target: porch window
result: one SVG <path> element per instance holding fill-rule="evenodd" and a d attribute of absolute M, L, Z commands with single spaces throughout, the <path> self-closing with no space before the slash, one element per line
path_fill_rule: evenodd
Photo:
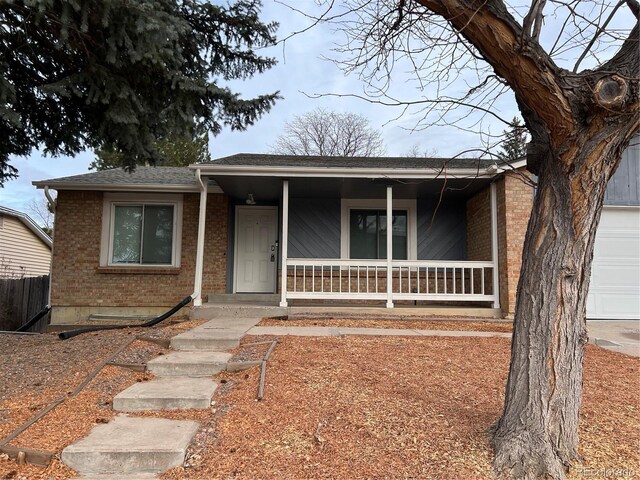
<path fill-rule="evenodd" d="M 116 264 L 139 264 L 172 265 L 172 256 L 174 205 L 142 205 L 114 205 L 113 237 L 111 263 Z"/>
<path fill-rule="evenodd" d="M 358 209 L 350 209 L 350 229 L 349 234 L 350 244 L 349 253 L 351 259 L 386 259 L 387 224 L 386 210 Z M 392 224 L 393 246 L 393 259 L 402 260 L 407 260 L 407 210 L 393 210 Z"/>

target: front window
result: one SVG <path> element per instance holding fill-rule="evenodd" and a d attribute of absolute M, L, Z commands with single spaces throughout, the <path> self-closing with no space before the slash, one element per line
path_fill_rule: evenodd
<path fill-rule="evenodd" d="M 112 214 L 113 219 L 112 228 L 110 264 L 169 265 L 174 263 L 173 254 L 174 250 L 175 208 L 173 204 L 166 205 L 158 204 L 114 204 Z"/>
<path fill-rule="evenodd" d="M 386 259 L 387 218 L 385 210 L 359 209 L 351 209 L 349 216 L 350 223 L 349 240 L 350 259 Z M 407 210 L 393 210 L 392 225 L 393 259 L 402 260 L 407 260 Z"/>

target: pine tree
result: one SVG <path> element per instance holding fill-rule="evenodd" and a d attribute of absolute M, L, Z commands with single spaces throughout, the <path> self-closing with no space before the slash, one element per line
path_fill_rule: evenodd
<path fill-rule="evenodd" d="M 215 136 L 224 126 L 241 131 L 271 109 L 278 96 L 277 92 L 244 99 L 224 85 L 226 81 L 249 78 L 276 65 L 274 59 L 258 55 L 256 51 L 275 42 L 276 23 L 262 23 L 259 18 L 261 3 L 257 0 L 238 0 L 227 6 L 194 0 L 147 0 L 143 2 L 115 0 L 16 0 L 0 3 L 0 181 L 17 176 L 17 170 L 10 163 L 10 155 L 29 155 L 33 149 L 43 148 L 45 153 L 73 155 L 87 148 L 95 149 L 106 146 L 122 153 L 122 165 L 129 168 L 162 160 L 157 141 L 173 136 L 187 135 L 195 120 Z"/>
<path fill-rule="evenodd" d="M 504 162 L 511 164 L 515 163 L 516 161 L 524 159 L 526 155 L 526 146 L 528 139 L 527 130 L 518 117 L 514 117 L 512 121 L 511 129 L 503 132 L 504 139 L 500 146 L 501 150 L 498 154 L 499 159 Z"/>
<path fill-rule="evenodd" d="M 157 166 L 188 166 L 189 164 L 206 162 L 211 160 L 208 148 L 209 137 L 207 132 L 200 128 L 199 132 L 192 135 L 172 135 L 155 143 L 156 149 L 161 158 L 155 162 Z M 98 149 L 95 152 L 96 158 L 90 163 L 89 170 L 104 170 L 119 167 L 123 164 L 124 153 L 120 152 L 112 145 L 108 145 Z"/>

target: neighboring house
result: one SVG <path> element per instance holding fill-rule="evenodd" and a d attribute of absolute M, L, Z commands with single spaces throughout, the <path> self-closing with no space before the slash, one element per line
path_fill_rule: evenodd
<path fill-rule="evenodd" d="M 12 209 L 0 206 L 0 278 L 18 278 L 40 276 L 49 274 L 51 262 L 52 240 L 28 215 Z"/>
<path fill-rule="evenodd" d="M 513 314 L 522 246 L 534 195 L 533 188 L 521 180 L 526 171 L 505 171 L 489 160 L 416 158 L 343 158 L 240 154 L 188 167 L 138 167 L 132 175 L 118 169 L 36 182 L 37 187 L 58 190 L 52 282 L 52 323 L 82 323 L 91 314 L 158 314 L 195 291 L 195 307 L 212 294 L 263 294 L 255 298 L 276 298 L 281 307 L 304 302 L 359 305 L 372 302 L 386 307 L 448 305 L 486 308 L 498 315 Z"/>

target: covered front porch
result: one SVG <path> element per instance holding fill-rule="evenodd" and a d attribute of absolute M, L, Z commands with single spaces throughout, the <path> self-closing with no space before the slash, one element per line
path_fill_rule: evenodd
<path fill-rule="evenodd" d="M 491 258 L 487 260 L 467 260 L 466 250 L 452 248 L 440 254 L 440 259 L 427 259 L 437 256 L 438 249 L 447 245 L 436 245 L 437 241 L 458 244 L 460 239 L 451 236 L 460 233 L 453 231 L 438 240 L 419 254 L 418 244 L 428 242 L 429 227 L 419 232 L 417 206 L 418 199 L 435 200 L 445 186 L 436 181 L 421 192 L 414 191 L 411 199 L 403 185 L 384 184 L 384 208 L 380 208 L 380 196 L 364 199 L 341 198 L 340 258 L 319 258 L 301 257 L 289 254 L 289 244 L 297 239 L 291 235 L 290 204 L 298 198 L 290 191 L 296 180 L 282 180 L 282 217 L 280 285 L 280 306 L 287 306 L 292 300 L 383 301 L 388 308 L 413 302 L 428 302 L 432 304 L 456 305 L 472 302 L 478 304 L 491 304 L 492 308 L 499 309 L 497 250 L 497 214 L 495 185 L 489 184 L 491 221 Z M 438 204 L 432 212 L 432 220 L 438 216 Z M 394 199 L 394 189 L 400 198 Z M 440 192 L 433 191 L 440 186 Z"/>
<path fill-rule="evenodd" d="M 477 170 L 444 175 L 435 173 L 392 177 L 373 174 L 346 176 L 322 172 L 316 175 L 244 172 L 233 169 L 228 172 L 207 172 L 229 197 L 229 237 L 227 295 L 278 294 L 280 307 L 303 306 L 383 306 L 387 308 L 412 308 L 416 306 L 500 308 L 498 265 L 498 231 L 495 171 L 488 172 Z"/>

